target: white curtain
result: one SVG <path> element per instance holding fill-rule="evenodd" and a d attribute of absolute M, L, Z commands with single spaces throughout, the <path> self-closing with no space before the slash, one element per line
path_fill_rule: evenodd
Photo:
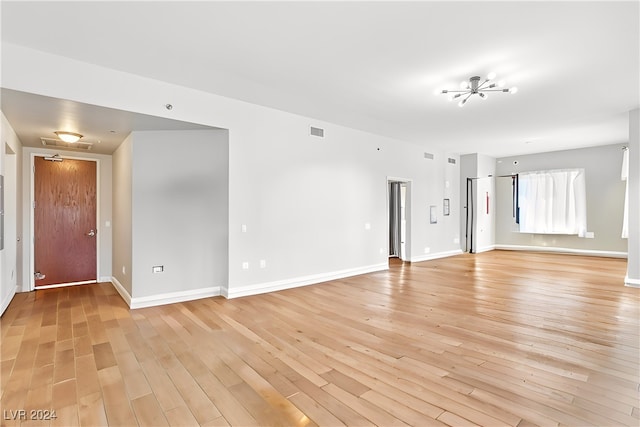
<path fill-rule="evenodd" d="M 528 172 L 519 174 L 519 194 L 518 198 L 520 211 L 520 232 L 544 234 L 569 234 L 584 237 L 586 230 L 586 190 L 584 169 L 568 169 L 564 170 L 557 170 Z"/>
<path fill-rule="evenodd" d="M 629 156 L 628 149 L 626 146 L 623 150 L 623 158 L 621 174 L 621 180 L 626 181 L 625 190 L 625 194 L 623 219 L 623 223 L 621 237 L 624 238 L 628 238 L 628 215 L 629 187 L 628 183 L 629 165 Z"/>

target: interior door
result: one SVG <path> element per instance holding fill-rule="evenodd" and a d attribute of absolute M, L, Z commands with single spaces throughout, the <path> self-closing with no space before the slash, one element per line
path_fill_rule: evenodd
<path fill-rule="evenodd" d="M 57 156 L 55 161 L 47 160 L 43 157 L 35 157 L 34 177 L 34 271 L 36 288 L 49 285 L 77 283 L 88 283 L 97 281 L 96 262 L 97 257 L 96 232 L 96 162 L 71 159 L 61 159 Z"/>

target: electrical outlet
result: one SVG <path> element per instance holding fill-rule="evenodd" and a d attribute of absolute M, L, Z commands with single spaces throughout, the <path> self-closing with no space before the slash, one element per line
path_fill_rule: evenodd
<path fill-rule="evenodd" d="M 243 262 L 242 265 L 242 269 L 247 270 L 249 269 L 249 262 Z"/>
<path fill-rule="evenodd" d="M 126 268 L 123 264 L 122 269 L 122 274 L 125 275 L 126 275 Z"/>
<path fill-rule="evenodd" d="M 429 247 L 425 247 L 424 249 L 424 253 L 426 254 L 430 253 L 430 249 Z"/>
<path fill-rule="evenodd" d="M 457 237 L 455 238 L 454 238 L 453 242 L 454 244 L 458 244 L 460 243 L 460 239 Z"/>
<path fill-rule="evenodd" d="M 241 227 L 241 231 L 242 233 L 246 233 L 247 231 L 247 226 L 246 224 L 242 224 Z"/>
<path fill-rule="evenodd" d="M 260 268 L 266 268 L 266 260 L 260 260 Z"/>

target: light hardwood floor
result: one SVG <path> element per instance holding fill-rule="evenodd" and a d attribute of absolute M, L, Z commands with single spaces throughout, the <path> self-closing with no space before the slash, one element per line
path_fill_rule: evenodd
<path fill-rule="evenodd" d="M 294 425 L 359 426 L 436 425 L 467 426 L 640 425 L 639 348 L 640 289 L 623 287 L 625 260 L 559 255 L 495 251 L 412 264 L 395 264 L 387 271 L 269 294 L 229 300 L 220 297 L 130 311 L 109 283 L 39 291 L 17 295 L 1 319 L 2 425 L 50 425 L 212 425 L 260 426 Z M 31 419 L 30 410 L 55 410 L 57 418 L 51 422 Z"/>

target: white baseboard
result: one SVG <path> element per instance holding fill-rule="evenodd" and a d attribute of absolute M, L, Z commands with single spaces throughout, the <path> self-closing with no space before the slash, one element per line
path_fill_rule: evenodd
<path fill-rule="evenodd" d="M 388 262 L 357 268 L 341 270 L 335 272 L 318 274 L 264 283 L 245 286 L 224 290 L 222 295 L 229 299 L 233 298 L 254 295 L 305 286 L 333 280 L 380 271 L 388 269 Z"/>
<path fill-rule="evenodd" d="M 500 250 L 528 251 L 547 252 L 570 254 L 579 255 L 604 257 L 621 258 L 627 258 L 627 252 L 605 251 L 568 248 L 535 246 L 513 245 L 495 245 L 495 249 Z"/>
<path fill-rule="evenodd" d="M 415 256 L 411 257 L 410 262 L 419 262 L 431 260 L 448 257 L 462 254 L 464 252 L 460 249 L 449 251 L 421 255 L 419 256 Z"/>
<path fill-rule="evenodd" d="M 110 281 L 114 286 L 116 290 L 127 304 L 130 308 L 131 306 L 131 296 L 128 292 L 122 285 L 115 277 L 111 277 Z"/>
<path fill-rule="evenodd" d="M 0 307 L 0 316 L 2 315 L 9 305 L 15 295 L 17 288 L 18 287 L 14 285 L 12 290 L 8 293 L 2 301 Z"/>
<path fill-rule="evenodd" d="M 128 292 L 116 278 L 113 276 L 110 280 L 116 290 L 126 302 L 130 309 L 144 308 L 149 307 L 175 303 L 194 300 L 221 295 L 221 287 L 217 286 L 184 291 L 172 292 L 148 296 L 142 297 L 132 297 Z"/>
<path fill-rule="evenodd" d="M 632 279 L 627 276 L 625 278 L 625 286 L 629 287 L 640 288 L 640 279 Z"/>
<path fill-rule="evenodd" d="M 130 308 L 133 309 L 149 307 L 175 303 L 189 301 L 221 295 L 221 286 L 215 286 L 211 287 L 190 290 L 166 293 L 142 297 L 134 297 L 131 299 Z"/>
<path fill-rule="evenodd" d="M 101 282 L 111 282 L 112 278 L 108 276 L 102 276 L 100 277 L 99 277 L 98 281 Z"/>
<path fill-rule="evenodd" d="M 473 253 L 481 253 L 491 251 L 496 249 L 496 245 L 489 245 L 491 246 L 480 247 L 482 248 L 477 248 L 475 252 Z"/>

